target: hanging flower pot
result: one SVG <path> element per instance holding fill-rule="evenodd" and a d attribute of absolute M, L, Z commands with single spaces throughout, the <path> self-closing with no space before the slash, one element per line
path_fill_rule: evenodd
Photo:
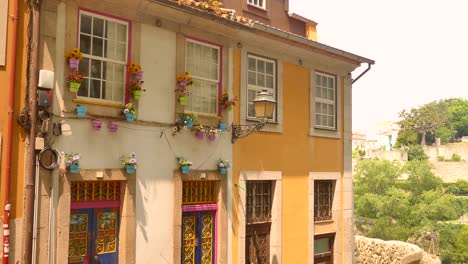
<path fill-rule="evenodd" d="M 99 131 L 102 127 L 103 122 L 98 120 L 92 120 L 92 124 L 93 128 L 97 131 Z"/>
<path fill-rule="evenodd" d="M 79 164 L 70 164 L 69 169 L 70 167 L 70 172 L 73 173 L 78 173 L 79 171 Z"/>
<path fill-rule="evenodd" d="M 182 166 L 180 167 L 181 169 L 181 173 L 184 174 L 188 174 L 190 169 L 190 166 Z"/>
<path fill-rule="evenodd" d="M 136 80 L 142 80 L 143 76 L 143 71 L 140 70 L 140 71 L 135 74 L 134 77 Z"/>
<path fill-rule="evenodd" d="M 84 106 L 77 105 L 76 108 L 77 115 L 80 117 L 84 117 L 86 114 L 87 108 Z"/>
<path fill-rule="evenodd" d="M 226 109 L 228 110 L 226 111 L 232 111 L 233 109 L 233 105 L 229 105 Z"/>
<path fill-rule="evenodd" d="M 193 126 L 193 121 L 191 120 L 186 120 L 185 126 L 188 128 L 192 128 Z"/>
<path fill-rule="evenodd" d="M 108 122 L 108 127 L 109 131 L 113 133 L 117 131 L 119 127 L 119 124 L 117 123 L 110 122 L 109 124 Z"/>
<path fill-rule="evenodd" d="M 75 82 L 70 82 L 69 85 L 70 92 L 75 93 L 77 93 L 81 85 L 81 83 Z"/>
<path fill-rule="evenodd" d="M 216 134 L 208 134 L 208 140 L 213 141 L 216 139 Z"/>
<path fill-rule="evenodd" d="M 135 119 L 134 114 L 130 113 L 125 113 L 126 121 L 129 122 L 134 122 Z"/>
<path fill-rule="evenodd" d="M 223 123 L 219 123 L 219 129 L 223 132 L 227 130 L 227 124 Z"/>
<path fill-rule="evenodd" d="M 129 174 L 134 174 L 135 172 L 135 165 L 125 165 L 126 172 Z"/>
<path fill-rule="evenodd" d="M 69 61 L 69 65 L 72 70 L 78 70 L 80 61 L 80 59 L 74 58 L 69 58 L 68 61 Z"/>
<path fill-rule="evenodd" d="M 133 96 L 133 97 L 135 100 L 139 100 L 141 96 L 142 92 L 142 90 L 134 90 L 133 92 L 132 90 Z"/>
<path fill-rule="evenodd" d="M 188 96 L 184 95 L 180 95 L 179 97 L 179 101 L 180 105 L 185 106 L 187 105 L 188 100 Z"/>
<path fill-rule="evenodd" d="M 220 174 L 224 174 L 223 175 L 227 174 L 227 168 L 225 167 L 220 167 L 219 170 Z"/>
<path fill-rule="evenodd" d="M 197 131 L 195 134 L 196 138 L 200 140 L 203 140 L 205 135 L 205 132 L 203 131 Z"/>

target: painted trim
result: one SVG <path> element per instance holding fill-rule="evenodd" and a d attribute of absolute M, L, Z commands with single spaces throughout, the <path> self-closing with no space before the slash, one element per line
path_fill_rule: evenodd
<path fill-rule="evenodd" d="M 222 97 L 222 89 L 223 73 L 222 75 L 223 69 L 223 46 L 220 44 L 203 39 L 189 35 L 184 35 L 186 39 L 188 39 L 202 43 L 207 44 L 218 47 L 219 49 L 219 65 L 218 70 L 219 74 L 218 83 L 218 90 L 217 115 L 218 117 L 222 117 L 222 108 L 220 104 Z M 184 69 L 185 67 L 186 59 L 184 55 Z M 184 49 L 185 47 L 186 42 L 184 43 Z"/>
<path fill-rule="evenodd" d="M 216 204 L 196 204 L 194 205 L 182 205 L 182 212 L 190 212 L 207 211 L 217 211 L 218 209 L 218 205 Z"/>
<path fill-rule="evenodd" d="M 124 103 L 126 104 L 130 102 L 131 97 L 130 92 L 127 88 L 129 84 L 130 80 L 130 75 L 127 70 L 127 68 L 131 62 L 132 38 L 132 21 L 129 19 L 123 17 L 117 16 L 99 11 L 86 8 L 82 7 L 78 7 L 78 17 L 76 42 L 76 46 L 79 48 L 80 21 L 80 15 L 82 11 L 94 14 L 100 16 L 126 22 L 128 24 L 127 33 L 127 39 L 128 43 L 127 50 L 127 55 L 125 69 L 125 77 L 124 84 L 125 82 L 124 91 Z"/>
<path fill-rule="evenodd" d="M 99 201 L 97 202 L 71 202 L 70 208 L 73 209 L 79 209 L 98 208 L 115 208 L 120 207 L 120 201 Z"/>

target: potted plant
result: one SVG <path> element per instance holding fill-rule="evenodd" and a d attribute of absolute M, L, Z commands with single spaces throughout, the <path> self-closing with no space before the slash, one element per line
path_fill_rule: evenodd
<path fill-rule="evenodd" d="M 68 59 L 69 65 L 72 70 L 77 71 L 79 67 L 80 60 L 83 58 L 82 54 L 78 48 L 75 48 L 65 54 L 65 58 Z"/>
<path fill-rule="evenodd" d="M 226 131 L 228 127 L 226 123 L 224 123 L 220 122 L 219 125 L 219 129 L 222 131 L 220 132 Z"/>
<path fill-rule="evenodd" d="M 80 155 L 76 153 L 68 154 L 70 153 L 65 153 L 64 156 L 66 168 L 67 167 L 69 168 L 71 173 L 78 173 L 79 169 L 79 165 Z"/>
<path fill-rule="evenodd" d="M 85 116 L 87 111 L 87 107 L 86 106 L 82 106 L 78 104 L 76 107 L 76 112 L 79 117 L 83 117 Z"/>
<path fill-rule="evenodd" d="M 68 74 L 66 79 L 69 83 L 69 88 L 70 92 L 77 93 L 81 85 L 81 82 L 84 76 L 85 78 L 86 74 L 82 73 L 74 72 L 72 72 Z"/>
<path fill-rule="evenodd" d="M 132 174 L 135 173 L 136 165 L 137 165 L 136 154 L 137 153 L 133 152 L 129 155 L 122 155 L 122 157 L 120 159 L 121 162 L 124 166 L 128 174 Z"/>
<path fill-rule="evenodd" d="M 217 164 L 218 169 L 221 175 L 222 174 L 227 174 L 227 169 L 230 168 L 231 165 L 229 161 L 227 160 L 218 159 Z"/>
<path fill-rule="evenodd" d="M 178 75 L 177 74 L 176 79 L 178 86 L 178 87 L 175 91 L 180 93 L 179 96 L 179 102 L 183 107 L 187 104 L 189 93 L 187 89 L 187 86 L 194 84 L 193 83 L 192 77 L 191 77 L 189 72 L 185 72 L 185 74 L 183 75 Z"/>
<path fill-rule="evenodd" d="M 190 169 L 190 167 L 192 164 L 193 163 L 189 160 L 181 157 L 178 158 L 178 163 L 180 167 L 182 175 L 183 174 L 188 174 Z"/>
<path fill-rule="evenodd" d="M 139 64 L 132 62 L 128 67 L 127 69 L 129 73 L 132 77 L 134 79 L 141 82 L 143 74 L 142 68 Z"/>
<path fill-rule="evenodd" d="M 99 131 L 102 127 L 103 122 L 98 120 L 92 120 L 92 124 L 93 128 L 97 131 Z"/>
<path fill-rule="evenodd" d="M 108 126 L 109 131 L 113 133 L 117 131 L 119 127 L 119 123 L 110 122 L 109 121 Z"/>
<path fill-rule="evenodd" d="M 238 103 L 235 102 L 239 99 L 235 98 L 231 100 L 230 101 L 228 94 L 226 93 L 225 92 L 222 96 L 221 101 L 220 103 L 222 108 L 228 110 L 228 111 L 232 111 L 233 107 L 234 106 Z"/>
<path fill-rule="evenodd" d="M 210 128 L 208 131 L 208 140 L 213 141 L 215 140 L 218 133 L 218 129 L 214 128 Z"/>
<path fill-rule="evenodd" d="M 135 100 L 139 100 L 140 97 L 143 91 L 145 91 L 146 90 L 142 89 L 142 84 L 145 82 L 142 80 L 132 80 L 129 85 L 128 88 L 131 93 L 132 93 L 133 97 Z"/>
<path fill-rule="evenodd" d="M 177 124 L 185 126 L 188 128 L 192 128 L 193 126 L 193 124 L 197 118 L 197 116 L 196 114 L 188 113 L 180 113 L 179 115 L 179 119 L 177 120 Z"/>
<path fill-rule="evenodd" d="M 129 103 L 125 105 L 122 110 L 122 114 L 125 115 L 127 123 L 128 122 L 133 122 L 135 119 L 136 111 L 134 107 L 133 107 L 131 103 Z"/>
<path fill-rule="evenodd" d="M 203 140 L 205 135 L 205 130 L 203 126 L 201 125 L 197 125 L 199 126 L 194 127 L 193 130 L 195 133 L 196 138 L 200 140 Z"/>

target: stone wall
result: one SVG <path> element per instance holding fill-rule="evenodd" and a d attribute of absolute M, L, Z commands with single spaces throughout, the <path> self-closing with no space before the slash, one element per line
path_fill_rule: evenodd
<path fill-rule="evenodd" d="M 468 160 L 468 143 L 452 143 L 450 144 L 442 145 L 438 146 L 434 145 L 435 146 L 426 146 L 424 147 L 425 153 L 430 157 L 428 158 L 432 161 L 437 161 L 437 157 L 442 156 L 446 158 L 444 159 L 450 159 L 453 154 L 456 154 L 461 156 L 465 161 Z"/>
<path fill-rule="evenodd" d="M 416 245 L 399 241 L 386 241 L 378 239 L 374 239 L 361 236 L 355 236 L 356 247 L 355 250 L 356 263 L 359 264 L 373 263 L 388 264 L 441 264 L 441 260 L 428 254 Z"/>

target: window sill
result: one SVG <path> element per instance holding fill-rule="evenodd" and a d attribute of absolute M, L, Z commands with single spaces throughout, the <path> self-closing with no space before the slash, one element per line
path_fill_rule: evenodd
<path fill-rule="evenodd" d="M 313 127 L 314 128 L 310 128 L 310 130 L 309 135 L 312 136 L 317 137 L 334 138 L 339 139 L 342 137 L 341 132 L 342 131 L 335 130 L 321 129 Z"/>
<path fill-rule="evenodd" d="M 318 221 L 314 220 L 314 223 L 319 224 L 325 224 L 332 223 L 335 221 L 332 219 L 328 219 L 330 220 L 320 220 Z"/>
<path fill-rule="evenodd" d="M 89 100 L 78 98 L 80 99 L 75 99 L 71 100 L 75 103 L 80 104 L 87 104 L 101 106 L 113 107 L 118 108 L 122 108 L 124 105 L 120 103 L 105 102 L 99 101 Z"/>

